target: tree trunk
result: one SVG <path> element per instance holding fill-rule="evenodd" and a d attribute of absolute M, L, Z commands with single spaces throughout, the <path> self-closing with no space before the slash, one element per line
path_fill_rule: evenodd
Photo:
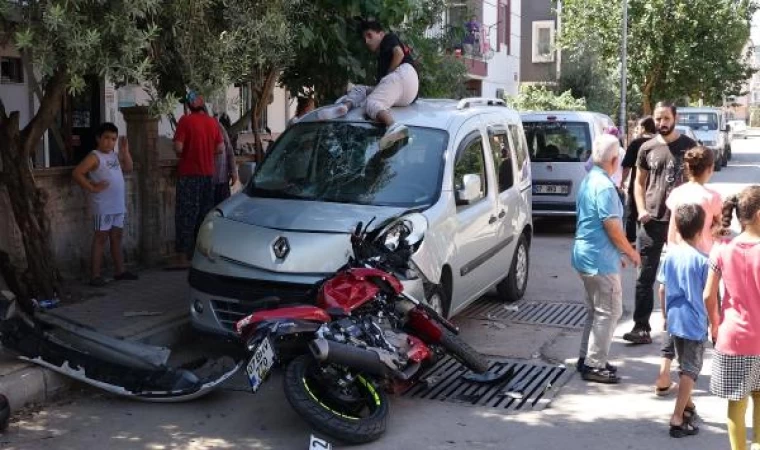
<path fill-rule="evenodd" d="M 273 93 L 276 84 L 278 73 L 277 69 L 273 68 L 269 68 L 265 73 L 262 81 L 252 83 L 252 95 L 253 101 L 252 110 L 252 129 L 254 134 L 256 157 L 259 162 L 263 159 L 264 155 L 263 143 L 259 132 L 258 125 L 262 116 L 268 105 L 269 99 Z"/>
<path fill-rule="evenodd" d="M 45 299 L 54 297 L 59 292 L 60 276 L 55 264 L 51 245 L 50 226 L 45 210 L 46 194 L 35 185 L 30 162 L 30 155 L 44 133 L 53 124 L 55 113 L 59 110 L 66 83 L 65 69 L 55 73 L 48 82 L 38 111 L 28 125 L 21 131 L 19 125 L 19 112 L 13 112 L 6 116 L 4 109 L 0 107 L 0 154 L 3 169 L 1 181 L 6 189 L 17 226 L 21 232 L 27 266 L 25 270 L 15 269 L 15 281 L 6 280 L 9 284 L 18 286 L 16 294 L 20 301 L 27 303 L 34 297 Z M 3 271 L 10 272 L 7 266 Z"/>

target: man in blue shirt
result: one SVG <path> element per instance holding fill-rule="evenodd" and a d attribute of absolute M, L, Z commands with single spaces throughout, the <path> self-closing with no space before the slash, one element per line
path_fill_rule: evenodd
<path fill-rule="evenodd" d="M 622 224 L 623 208 L 615 185 L 611 178 L 620 164 L 619 143 L 615 137 L 610 135 L 601 135 L 594 142 L 592 151 L 593 167 L 580 186 L 577 198 L 577 224 L 572 256 L 572 266 L 578 271 L 586 290 L 587 318 L 583 333 L 578 363 L 578 368 L 584 380 L 605 383 L 619 383 L 616 368 L 608 363 L 608 356 L 616 324 L 622 314 L 622 286 L 619 267 L 626 262 L 620 255 L 625 255 L 636 265 L 640 265 L 640 257 L 627 240 Z"/>
<path fill-rule="evenodd" d="M 665 314 L 666 325 L 676 355 L 662 355 L 670 359 L 676 356 L 679 363 L 680 379 L 675 409 L 670 421 L 670 436 L 677 438 L 697 434 L 699 430 L 694 421 L 696 414 L 691 395 L 695 383 L 702 368 L 704 347 L 708 332 L 708 321 L 707 312 L 703 299 L 703 292 L 707 281 L 708 269 L 708 257 L 697 249 L 707 215 L 701 206 L 694 204 L 685 204 L 678 207 L 675 212 L 675 225 L 684 242 L 669 249 L 661 265 L 658 277 L 663 314 Z"/>

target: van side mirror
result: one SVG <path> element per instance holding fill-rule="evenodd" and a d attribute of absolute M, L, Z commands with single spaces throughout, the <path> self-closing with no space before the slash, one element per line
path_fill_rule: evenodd
<path fill-rule="evenodd" d="M 457 205 L 467 205 L 479 200 L 482 196 L 482 184 L 480 176 L 475 174 L 467 174 L 463 176 L 463 188 L 456 191 L 456 201 Z"/>
<path fill-rule="evenodd" d="M 256 168 L 257 162 L 244 162 L 238 167 L 239 177 L 240 183 L 244 186 L 248 184 L 254 173 Z"/>

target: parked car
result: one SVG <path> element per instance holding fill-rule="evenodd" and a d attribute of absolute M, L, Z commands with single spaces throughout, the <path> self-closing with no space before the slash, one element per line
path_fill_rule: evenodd
<path fill-rule="evenodd" d="M 402 282 L 407 290 L 449 318 L 494 287 L 503 300 L 518 300 L 526 289 L 529 270 L 529 250 L 532 237 L 530 160 L 519 114 L 499 100 L 467 99 L 458 102 L 453 100 L 420 100 L 408 107 L 393 109 L 394 118 L 409 128 L 409 138 L 386 152 L 378 150 L 378 141 L 385 131 L 357 110 L 338 120 L 324 121 L 317 119 L 318 110 L 308 114 L 278 138 L 243 190 L 211 211 L 201 227 L 189 277 L 192 323 L 201 330 L 231 334 L 235 322 L 253 311 L 293 303 L 310 303 L 312 286 L 344 265 L 351 254 L 350 235 L 358 222 L 382 223 L 385 218 L 420 212 L 426 220 L 414 222 L 414 232 L 425 233 L 424 243 L 412 257 L 415 267 Z"/>
<path fill-rule="evenodd" d="M 675 129 L 681 134 L 682 134 L 690 138 L 696 142 L 701 145 L 703 145 L 703 143 L 696 135 L 691 127 L 684 125 L 676 125 Z"/>
<path fill-rule="evenodd" d="M 594 139 L 609 127 L 614 126 L 612 119 L 600 113 L 586 112 L 561 111 L 556 112 L 529 112 L 521 115 L 530 154 L 533 178 L 533 197 L 532 208 L 534 217 L 549 216 L 575 216 L 577 190 L 587 173 L 585 164 L 590 156 Z"/>
<path fill-rule="evenodd" d="M 678 124 L 688 126 L 693 129 L 694 133 L 702 142 L 704 146 L 712 149 L 715 153 L 715 170 L 720 171 L 723 167 L 727 166 L 731 151 L 725 114 L 720 108 L 678 108 Z"/>
<path fill-rule="evenodd" d="M 730 140 L 737 139 L 747 139 L 747 123 L 743 120 L 729 120 L 728 123 L 730 138 Z"/>

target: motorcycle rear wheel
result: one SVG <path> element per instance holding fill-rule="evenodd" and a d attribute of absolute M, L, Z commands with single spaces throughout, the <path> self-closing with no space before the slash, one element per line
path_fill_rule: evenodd
<path fill-rule="evenodd" d="M 311 355 L 302 355 L 293 360 L 287 367 L 284 380 L 284 389 L 287 400 L 299 415 L 320 432 L 350 444 L 360 444 L 377 440 L 384 434 L 389 410 L 389 401 L 385 392 L 377 388 L 368 380 L 360 375 L 356 377 L 350 386 L 341 388 L 330 382 L 330 377 L 323 372 L 334 369 L 323 368 Z"/>

